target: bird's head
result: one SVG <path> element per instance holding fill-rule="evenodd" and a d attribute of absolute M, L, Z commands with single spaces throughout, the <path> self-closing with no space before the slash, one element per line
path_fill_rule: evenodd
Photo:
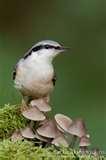
<path fill-rule="evenodd" d="M 65 48 L 65 47 L 61 45 L 57 42 L 50 40 L 45 40 L 41 41 L 36 44 L 30 49 L 30 53 L 33 54 L 34 57 L 36 54 L 37 58 L 44 59 L 42 58 L 47 59 L 52 61 L 54 57 L 55 57 L 60 53 L 64 52 L 67 48 Z M 28 54 L 27 52 L 26 57 Z"/>

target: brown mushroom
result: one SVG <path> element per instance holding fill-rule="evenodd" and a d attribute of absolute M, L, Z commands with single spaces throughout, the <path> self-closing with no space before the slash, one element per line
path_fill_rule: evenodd
<path fill-rule="evenodd" d="M 42 126 L 37 129 L 37 133 L 42 136 L 45 137 L 50 138 L 54 138 L 58 136 L 60 132 L 59 132 L 57 128 L 54 120 L 50 120 L 48 121 L 42 125 Z"/>
<path fill-rule="evenodd" d="M 51 111 L 51 107 L 49 105 L 46 101 L 45 99 L 41 98 L 40 99 L 36 99 L 31 101 L 30 105 L 34 107 L 37 107 L 40 111 L 45 112 Z"/>
<path fill-rule="evenodd" d="M 64 136 L 60 135 L 61 136 L 56 137 L 51 143 L 55 145 L 56 146 L 61 146 L 68 147 L 69 145 L 67 141 Z"/>
<path fill-rule="evenodd" d="M 36 137 L 34 133 L 30 127 L 29 126 L 25 127 L 27 128 L 21 129 L 21 133 L 24 138 L 34 139 Z"/>
<path fill-rule="evenodd" d="M 55 117 L 56 125 L 57 123 L 57 128 L 62 132 L 67 132 L 69 128 L 72 123 L 72 119 L 67 116 L 66 116 L 62 114 L 56 114 Z"/>
<path fill-rule="evenodd" d="M 15 141 L 20 140 L 24 139 L 23 138 L 20 131 L 21 130 L 17 130 L 12 134 L 11 139 L 11 140 L 15 142 Z"/>
<path fill-rule="evenodd" d="M 84 136 L 80 138 L 79 146 L 82 147 L 88 147 L 90 145 L 90 141 L 88 137 Z"/>
<path fill-rule="evenodd" d="M 34 121 L 41 121 L 45 119 L 46 118 L 44 114 L 43 113 L 39 111 L 40 110 L 35 107 L 31 107 L 27 108 L 27 109 L 22 111 L 22 115 L 26 118 Z"/>
<path fill-rule="evenodd" d="M 70 126 L 68 130 L 68 134 L 69 133 L 76 136 L 81 137 L 82 137 L 86 135 L 86 129 L 84 121 L 81 119 L 77 119 L 74 121 L 73 122 Z"/>
<path fill-rule="evenodd" d="M 87 151 L 87 147 L 90 145 L 90 141 L 88 137 L 84 136 L 80 138 L 80 140 L 79 145 L 82 152 L 83 153 L 85 153 Z"/>

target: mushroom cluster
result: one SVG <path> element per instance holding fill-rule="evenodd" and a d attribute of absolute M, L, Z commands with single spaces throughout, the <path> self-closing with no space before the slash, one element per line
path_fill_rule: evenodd
<path fill-rule="evenodd" d="M 47 112 L 51 112 L 51 108 L 47 99 L 41 98 L 40 99 L 32 100 L 28 106 L 21 110 L 22 114 L 25 118 L 29 120 L 29 124 L 26 127 L 19 130 L 17 130 L 12 134 L 11 139 L 11 140 L 15 141 L 17 140 L 26 138 L 27 139 L 37 140 L 41 142 L 43 144 L 45 141 L 45 144 L 52 144 L 56 146 L 63 146 L 67 147 L 69 146 L 73 147 L 77 142 L 79 146 L 82 150 L 85 150 L 90 144 L 90 139 L 89 141 L 90 136 L 87 133 L 86 127 L 84 121 L 81 119 L 72 120 L 71 118 L 65 115 L 61 114 L 57 114 L 51 119 L 48 118 L 48 116 Z"/>

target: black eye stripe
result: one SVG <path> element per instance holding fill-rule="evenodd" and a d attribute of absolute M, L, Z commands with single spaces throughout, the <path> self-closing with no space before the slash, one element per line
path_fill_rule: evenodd
<path fill-rule="evenodd" d="M 44 49 L 55 49 L 60 50 L 62 48 L 60 46 L 56 46 L 45 44 L 47 45 L 42 45 L 36 46 L 29 50 L 30 51 L 26 53 L 24 57 L 24 59 L 25 59 L 31 55 L 33 51 L 34 52 L 39 51 L 39 50 Z"/>
<path fill-rule="evenodd" d="M 49 49 L 53 49 L 51 48 L 59 50 L 62 48 L 60 46 L 56 46 L 48 45 L 44 45 L 44 47 L 42 48 Z"/>
<path fill-rule="evenodd" d="M 51 45 L 50 45 L 44 45 L 45 50 L 46 49 L 51 49 L 55 47 Z"/>
<path fill-rule="evenodd" d="M 31 51 L 29 52 L 24 55 L 24 59 L 28 59 L 26 58 L 28 57 L 33 53 Z"/>
<path fill-rule="evenodd" d="M 55 49 L 60 50 L 62 48 L 59 46 L 55 46 Z"/>
<path fill-rule="evenodd" d="M 33 53 L 31 52 L 35 52 L 41 49 L 42 49 L 42 45 L 38 45 L 40 46 L 33 47 L 33 48 L 28 51 L 30 52 L 28 52 L 24 55 L 24 59 L 26 59 Z"/>
<path fill-rule="evenodd" d="M 32 51 L 37 51 L 43 49 L 52 49 L 53 48 L 58 50 L 62 48 L 59 46 L 46 45 L 40 45 L 38 46 L 37 46 L 33 48 L 32 47 Z"/>
<path fill-rule="evenodd" d="M 41 45 L 35 47 L 33 47 L 32 50 L 33 51 L 35 52 L 43 48 L 43 46 Z"/>

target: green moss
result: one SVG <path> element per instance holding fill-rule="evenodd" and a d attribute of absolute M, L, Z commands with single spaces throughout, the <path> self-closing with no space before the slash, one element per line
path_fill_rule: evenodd
<path fill-rule="evenodd" d="M 21 116 L 20 110 L 20 106 L 14 106 L 16 105 L 8 106 L 10 105 L 6 105 L 0 109 L 0 138 L 6 138 L 10 136 L 10 135 L 15 129 L 24 127 L 27 122 L 26 121 L 22 115 Z"/>
<path fill-rule="evenodd" d="M 79 152 L 77 152 L 71 149 L 61 148 L 60 150 L 55 149 L 53 146 L 46 148 L 38 147 L 34 146 L 31 142 L 25 141 L 12 142 L 8 140 L 3 140 L 5 141 L 0 142 L 0 160 L 97 160 L 97 158 L 90 155 L 88 156 L 80 155 Z M 100 159 L 102 160 L 102 156 Z"/>
<path fill-rule="evenodd" d="M 42 146 L 38 147 L 38 145 L 37 147 L 35 142 L 35 144 L 31 142 L 27 141 L 22 141 L 12 142 L 9 138 L 9 137 L 14 130 L 18 128 L 21 128 L 25 126 L 27 122 L 23 117 L 20 112 L 20 106 L 12 106 L 6 105 L 5 107 L 0 109 L 0 149 L 0 160 L 98 160 L 103 160 L 106 158 L 100 157 L 98 158 L 91 155 L 81 155 L 81 153 L 77 151 L 70 148 L 65 148 L 61 147 L 57 149 L 54 146 L 42 148 Z"/>

